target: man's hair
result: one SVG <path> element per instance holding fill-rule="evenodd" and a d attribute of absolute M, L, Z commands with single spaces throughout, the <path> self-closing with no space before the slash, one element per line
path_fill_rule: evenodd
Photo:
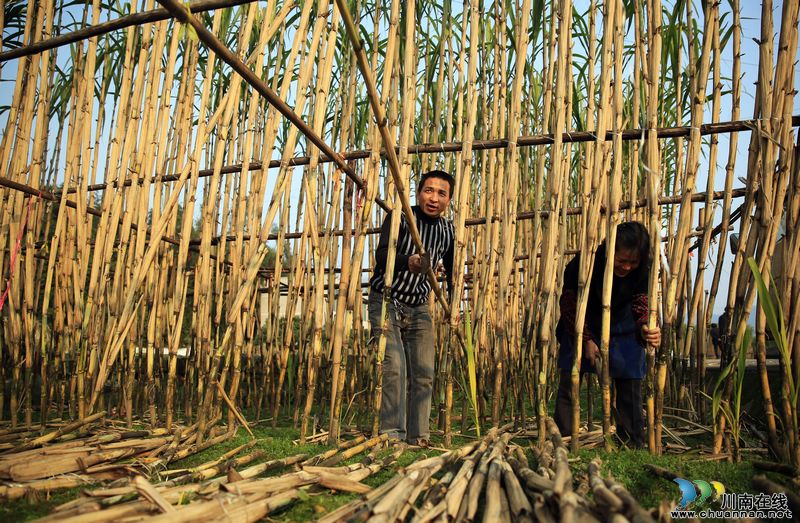
<path fill-rule="evenodd" d="M 426 181 L 430 178 L 437 178 L 442 179 L 448 182 L 450 187 L 450 197 L 452 198 L 454 192 L 455 184 L 455 178 L 447 172 L 440 170 L 432 170 L 422 174 L 418 186 L 418 191 L 421 191 L 424 186 Z"/>
<path fill-rule="evenodd" d="M 638 251 L 641 266 L 645 266 L 649 260 L 650 238 L 648 231 L 641 223 L 634 221 L 628 221 L 620 224 L 617 229 L 616 243 L 615 246 L 617 250 L 622 249 Z"/>

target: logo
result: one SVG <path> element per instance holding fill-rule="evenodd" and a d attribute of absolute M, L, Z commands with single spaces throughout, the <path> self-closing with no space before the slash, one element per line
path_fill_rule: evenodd
<path fill-rule="evenodd" d="M 679 487 L 682 496 L 677 509 L 686 509 L 689 504 L 694 503 L 699 506 L 709 501 L 716 501 L 722 497 L 725 493 L 725 488 L 723 484 L 717 481 L 708 482 L 703 480 L 697 480 L 691 481 L 681 478 L 674 478 L 673 480 Z"/>

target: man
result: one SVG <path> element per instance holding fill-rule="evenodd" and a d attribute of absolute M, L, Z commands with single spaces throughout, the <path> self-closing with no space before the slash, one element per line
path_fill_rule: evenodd
<path fill-rule="evenodd" d="M 431 286 L 426 274 L 428 265 L 435 267 L 442 260 L 450 286 L 453 261 L 454 228 L 450 221 L 442 217 L 450 202 L 456 180 L 444 171 L 433 170 L 422 175 L 417 192 L 417 205 L 413 207 L 414 218 L 427 254 L 427 261 L 416 252 L 405 216 L 401 217 L 392 287 L 388 291 L 388 324 L 386 333 L 386 348 L 383 366 L 383 388 L 380 417 L 380 432 L 388 434 L 390 439 L 406 440 L 413 445 L 429 446 L 429 423 L 434 372 L 434 335 L 428 303 Z M 377 340 L 381 323 L 381 313 L 392 216 L 387 216 L 384 221 L 378 246 L 375 254 L 376 266 L 371 280 L 368 306 L 373 338 Z"/>
<path fill-rule="evenodd" d="M 661 345 L 661 332 L 659 328 L 649 329 L 647 295 L 650 266 L 649 251 L 649 234 L 643 225 L 637 222 L 626 222 L 618 225 L 615 249 L 611 303 L 611 321 L 609 351 L 609 365 L 616 395 L 614 412 L 619 437 L 633 447 L 644 447 L 644 424 L 642 410 L 641 382 L 645 375 L 645 344 Z M 572 434 L 572 396 L 571 371 L 575 356 L 575 322 L 577 303 L 579 255 L 568 263 L 565 269 L 563 289 L 560 301 L 560 317 L 556 331 L 559 344 L 558 366 L 560 370 L 560 380 L 556 401 L 555 421 L 563 436 Z M 589 296 L 583 335 L 581 372 L 595 372 L 595 363 L 599 364 L 603 282 L 606 254 L 605 243 L 597 251 L 588 291 Z"/>
<path fill-rule="evenodd" d="M 715 358 L 719 358 L 720 337 L 721 335 L 719 325 L 716 323 L 711 323 L 710 325 L 709 334 L 711 342 L 713 353 Z"/>
<path fill-rule="evenodd" d="M 731 318 L 729 309 L 726 307 L 723 313 L 718 319 L 718 342 L 715 348 L 715 357 L 719 359 L 727 344 L 731 342 Z"/>

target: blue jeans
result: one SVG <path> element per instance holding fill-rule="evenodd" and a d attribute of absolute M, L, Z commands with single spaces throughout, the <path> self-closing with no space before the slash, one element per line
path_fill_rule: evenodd
<path fill-rule="evenodd" d="M 413 440 L 419 438 L 430 439 L 429 424 L 434 373 L 434 333 L 428 303 L 413 307 L 390 299 L 387 305 L 388 315 L 385 356 L 383 363 L 383 386 L 380 417 L 380 431 L 394 438 Z M 370 292 L 368 303 L 369 318 L 373 338 L 376 342 L 380 334 L 382 297 L 380 293 Z"/>

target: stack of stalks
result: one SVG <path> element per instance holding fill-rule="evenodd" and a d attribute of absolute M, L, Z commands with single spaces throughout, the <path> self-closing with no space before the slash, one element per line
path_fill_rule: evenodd
<path fill-rule="evenodd" d="M 652 522 L 658 517 L 643 509 L 627 490 L 611 478 L 603 478 L 600 472 L 600 461 L 595 459 L 589 466 L 589 474 L 576 481 L 570 470 L 567 449 L 552 419 L 547 419 L 549 437 L 543 447 L 534 449 L 537 465 L 530 464 L 523 449 L 512 443 L 511 425 L 493 429 L 481 440 L 434 457 L 415 462 L 386 483 L 320 519 L 324 523 L 347 521 L 395 522 L 408 520 L 419 523 L 433 521 L 473 521 L 480 517 L 486 522 L 521 521 L 580 521 L 588 523 L 598 521 L 629 521 Z M 585 496 L 591 491 L 592 498 Z"/>
<path fill-rule="evenodd" d="M 230 439 L 236 433 L 214 423 L 207 439 L 201 443 L 198 439 L 197 424 L 187 427 L 174 426 L 172 432 L 162 428 L 143 430 L 131 430 L 104 427 L 94 423 L 106 413 L 100 412 L 82 421 L 64 424 L 49 425 L 44 431 L 3 434 L 6 449 L 0 453 L 0 498 L 15 499 L 37 493 L 129 477 L 131 474 L 162 470 L 171 462 L 180 460 Z"/>
<path fill-rule="evenodd" d="M 108 488 L 86 491 L 82 497 L 57 507 L 51 515 L 38 521 L 79 523 L 96 522 L 112 522 L 122 518 L 131 518 L 170 522 L 206 520 L 211 521 L 257 521 L 268 514 L 312 493 L 328 490 L 365 494 L 372 489 L 361 481 L 393 464 L 402 454 L 404 449 L 399 448 L 381 458 L 378 453 L 387 438 L 383 436 L 365 441 L 355 440 L 333 451 L 311 457 L 301 454 L 250 465 L 264 457 L 264 451 L 254 451 L 232 460 L 233 450 L 224 457 L 189 469 L 165 471 L 160 476 L 177 476 L 154 484 L 139 476 Z M 337 463 L 369 451 L 358 463 L 343 466 Z M 282 470 L 282 474 L 264 477 L 265 473 L 273 474 Z"/>

